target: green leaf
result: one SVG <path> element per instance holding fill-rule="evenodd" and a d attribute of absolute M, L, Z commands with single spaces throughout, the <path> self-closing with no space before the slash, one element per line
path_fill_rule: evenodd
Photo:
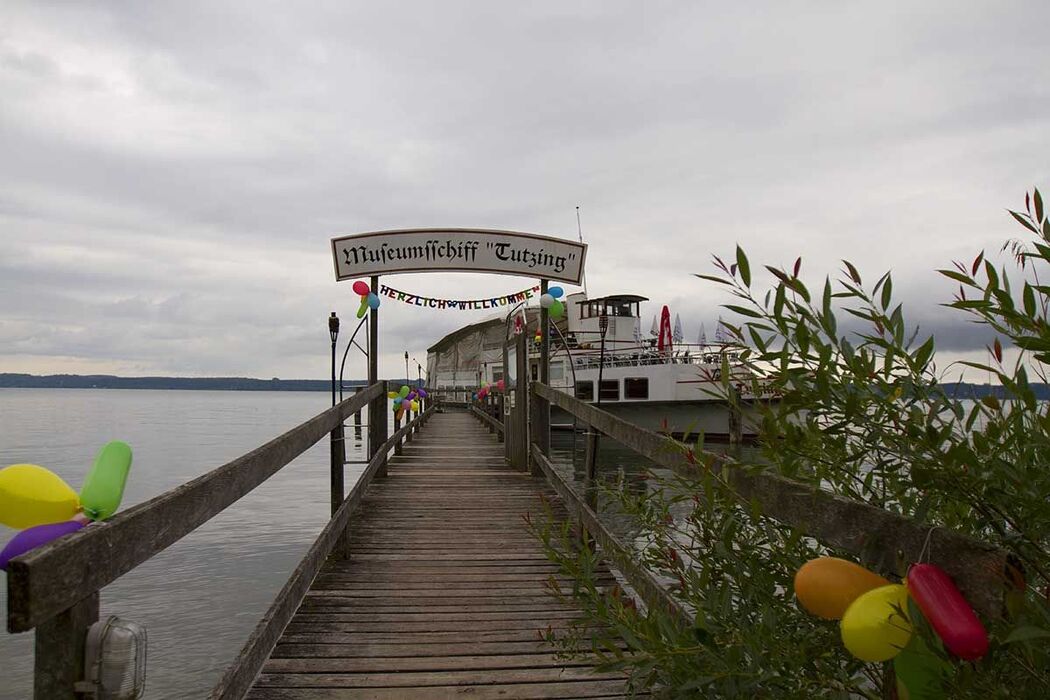
<path fill-rule="evenodd" d="M 742 248 L 738 245 L 736 249 L 736 257 L 738 270 L 740 274 L 740 277 L 745 287 L 750 287 L 751 279 L 750 267 L 746 256 Z"/>
<path fill-rule="evenodd" d="M 1036 304 L 1033 287 L 1026 281 L 1023 291 L 1023 302 L 1026 315 L 1033 316 L 1036 312 Z"/>
<path fill-rule="evenodd" d="M 1021 626 L 1012 631 L 1002 643 L 1008 644 L 1035 639 L 1046 638 L 1050 638 L 1050 630 L 1043 629 L 1033 626 Z"/>
<path fill-rule="evenodd" d="M 889 306 L 892 299 L 892 278 L 887 274 L 884 285 L 883 285 L 880 299 L 883 310 L 886 310 Z"/>
<path fill-rule="evenodd" d="M 942 679 L 951 668 L 928 648 L 919 634 L 914 634 L 908 644 L 892 661 L 898 687 L 899 697 L 906 697 L 910 700 L 937 700 L 945 697 Z M 903 688 L 905 693 L 899 692 Z"/>
<path fill-rule="evenodd" d="M 1034 233 L 1039 234 L 1039 230 L 1031 223 L 1024 217 L 1020 214 L 1011 210 L 1008 210 L 1011 215 L 1021 224 L 1030 231 Z"/>
<path fill-rule="evenodd" d="M 755 318 L 763 318 L 761 314 L 752 309 L 736 305 L 726 304 L 723 307 L 738 314 L 748 317 Z"/>
<path fill-rule="evenodd" d="M 863 282 L 857 270 L 854 265 L 847 260 L 842 260 L 847 269 L 849 275 L 853 282 L 859 285 Z"/>
<path fill-rule="evenodd" d="M 973 285 L 974 281 L 971 277 L 957 271 L 946 269 L 941 269 L 937 271 L 946 277 L 967 285 Z"/>
<path fill-rule="evenodd" d="M 697 277 L 704 280 L 726 285 L 731 285 L 731 282 L 722 278 L 716 276 L 694 273 L 693 274 Z"/>

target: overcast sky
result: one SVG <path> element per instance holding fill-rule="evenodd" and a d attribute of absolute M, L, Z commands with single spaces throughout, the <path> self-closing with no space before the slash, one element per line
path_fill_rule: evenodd
<path fill-rule="evenodd" d="M 621 292 L 648 295 L 643 326 L 664 302 L 681 315 L 689 340 L 702 320 L 712 329 L 724 297 L 690 273 L 711 271 L 711 253 L 730 255 L 739 242 L 758 264 L 788 265 L 800 254 L 813 281 L 837 270 L 839 258 L 850 258 L 872 279 L 891 267 L 910 314 L 937 335 L 949 358 L 982 348 L 987 339 L 935 303 L 951 298 L 951 286 L 931 271 L 1022 233 L 1004 211 L 1022 206 L 1026 187 L 1050 188 L 1050 2 L 796 3 L 533 2 L 319 3 L 259 2 L 7 2 L 0 3 L 0 371 L 323 378 L 328 374 L 327 314 L 336 309 L 348 324 L 358 305 L 348 282 L 335 283 L 329 245 L 331 236 L 387 228 L 454 226 L 513 229 L 575 239 L 578 204 L 589 251 L 587 274 L 591 295 Z M 402 374 L 404 349 L 425 364 L 425 348 L 442 335 L 489 312 L 429 311 L 386 300 L 382 308 L 382 375 Z M 531 281 L 473 273 L 388 277 L 391 285 L 423 295 L 473 298 L 515 292 Z"/>

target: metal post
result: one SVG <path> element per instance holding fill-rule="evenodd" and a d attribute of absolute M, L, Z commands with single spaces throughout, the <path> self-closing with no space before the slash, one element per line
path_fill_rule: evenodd
<path fill-rule="evenodd" d="M 368 454 L 370 460 L 378 454 L 380 448 L 387 438 L 387 398 L 384 391 L 369 405 L 369 445 Z M 370 309 L 369 324 L 368 380 L 369 387 L 378 382 L 378 309 Z M 379 289 L 379 276 L 371 276 L 371 290 Z M 381 476 L 386 476 L 386 460 L 384 457 L 378 472 Z"/>
<path fill-rule="evenodd" d="M 528 396 L 531 409 L 531 426 L 529 451 L 532 443 L 538 444 L 542 455 L 550 456 L 550 406 L 548 401 L 530 392 Z M 540 312 L 540 322 L 541 334 L 540 349 L 539 382 L 548 386 L 550 385 L 550 324 L 549 311 L 541 305 Z M 529 459 L 529 466 L 531 473 L 535 476 L 542 476 L 542 470 Z M 547 293 L 549 288 L 549 280 L 541 279 L 541 295 Z"/>

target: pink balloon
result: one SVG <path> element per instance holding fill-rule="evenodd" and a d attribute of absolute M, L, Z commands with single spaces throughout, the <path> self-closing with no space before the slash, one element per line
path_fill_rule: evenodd
<path fill-rule="evenodd" d="M 6 570 L 9 560 L 32 550 L 62 536 L 75 532 L 85 525 L 77 520 L 71 520 L 62 522 L 46 524 L 35 526 L 22 531 L 9 541 L 0 554 L 0 570 Z"/>
<path fill-rule="evenodd" d="M 353 283 L 352 288 L 355 293 L 362 296 L 366 296 L 370 293 L 370 289 L 368 284 L 364 281 L 358 280 Z"/>

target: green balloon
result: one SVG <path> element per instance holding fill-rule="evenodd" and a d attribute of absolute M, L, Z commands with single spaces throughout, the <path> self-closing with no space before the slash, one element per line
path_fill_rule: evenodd
<path fill-rule="evenodd" d="M 80 500 L 85 514 L 93 520 L 100 521 L 109 518 L 119 507 L 132 461 L 132 450 L 126 443 L 119 441 L 112 441 L 103 446 L 97 454 L 80 492 Z"/>
<path fill-rule="evenodd" d="M 410 387 L 406 386 L 402 386 L 400 389 L 399 393 L 399 397 L 401 398 L 405 398 L 410 392 Z"/>
<path fill-rule="evenodd" d="M 909 700 L 944 700 L 946 696 L 942 681 L 951 673 L 951 666 L 927 647 L 920 634 L 915 633 L 907 645 L 892 661 L 896 677 L 898 695 Z"/>
<path fill-rule="evenodd" d="M 548 310 L 549 314 L 551 318 L 556 319 L 560 318 L 564 313 L 565 309 L 564 305 L 561 301 L 556 299 L 550 306 Z"/>

